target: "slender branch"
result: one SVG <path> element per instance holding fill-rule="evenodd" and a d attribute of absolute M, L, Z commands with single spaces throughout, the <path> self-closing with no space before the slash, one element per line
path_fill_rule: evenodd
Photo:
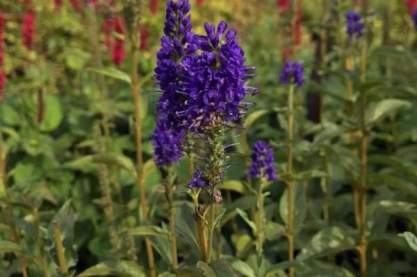
<path fill-rule="evenodd" d="M 170 229 L 171 251 L 172 265 L 175 270 L 178 266 L 177 250 L 176 231 L 176 214 L 174 198 L 174 178 L 172 168 L 168 168 L 167 173 L 164 179 L 165 191 L 165 195 L 168 205 L 169 223 Z"/>
<path fill-rule="evenodd" d="M 294 193 L 293 168 L 293 155 L 294 125 L 294 85 L 290 85 L 288 97 L 288 134 L 287 141 L 288 145 L 287 162 L 287 172 L 288 176 L 287 189 L 287 201 L 288 205 L 287 209 L 288 213 L 287 217 L 288 230 L 287 228 L 288 250 L 288 259 L 290 262 L 294 260 L 294 224 L 293 213 L 294 205 Z M 294 276 L 294 268 L 290 266 L 289 271 L 289 276 L 292 277 Z"/>
<path fill-rule="evenodd" d="M 65 257 L 65 252 L 62 240 L 62 234 L 60 229 L 57 223 L 55 221 L 53 224 L 53 232 L 56 250 L 58 259 L 59 269 L 64 276 L 69 276 L 69 274 L 67 264 Z"/>
<path fill-rule="evenodd" d="M 367 268 L 367 239 L 366 228 L 367 206 L 367 196 L 366 192 L 367 182 L 367 164 L 368 132 L 366 122 L 366 110 L 367 106 L 366 95 L 364 91 L 361 91 L 360 98 L 360 122 L 361 134 L 359 150 L 360 160 L 360 170 L 358 194 L 359 220 L 359 232 L 360 240 L 358 248 L 360 259 L 360 273 L 361 277 L 365 277 Z M 365 82 L 366 74 L 367 43 L 365 41 L 361 56 L 361 64 L 360 79 L 361 83 Z"/>
<path fill-rule="evenodd" d="M 142 112 L 141 108 L 142 100 L 141 91 L 138 73 L 138 63 L 139 59 L 138 38 L 136 34 L 138 29 L 138 20 L 136 19 L 133 25 L 133 29 L 131 41 L 132 47 L 132 57 L 131 80 L 132 92 L 134 100 L 135 130 L 136 164 L 137 177 L 136 182 L 140 196 L 140 217 L 142 221 L 147 221 L 149 217 L 149 212 L 146 195 L 144 184 L 144 173 L 143 171 L 144 165 L 142 149 Z M 149 273 L 151 277 L 156 277 L 155 259 L 151 241 L 146 237 L 145 244 L 148 261 Z"/>

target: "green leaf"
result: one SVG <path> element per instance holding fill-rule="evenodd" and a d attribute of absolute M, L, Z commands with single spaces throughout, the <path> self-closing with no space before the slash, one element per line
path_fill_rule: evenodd
<path fill-rule="evenodd" d="M 19 115 L 18 111 L 17 111 L 12 107 L 9 105 L 5 103 L 1 103 L 0 106 L 0 117 L 3 122 L 8 125 L 18 125 L 22 122 L 22 118 Z"/>
<path fill-rule="evenodd" d="M 62 121 L 63 117 L 63 113 L 61 104 L 58 97 L 54 95 L 46 95 L 44 104 L 45 110 L 44 118 L 43 119 L 39 126 L 40 130 L 45 131 L 51 131 L 55 129 L 59 126 Z"/>
<path fill-rule="evenodd" d="M 128 233 L 133 236 L 155 236 L 168 237 L 169 233 L 168 231 L 157 226 L 140 226 L 129 230 Z"/>
<path fill-rule="evenodd" d="M 134 165 L 130 159 L 125 156 L 121 154 L 113 153 L 105 153 L 107 154 L 102 154 L 88 155 L 73 161 L 67 163 L 63 166 L 70 168 L 77 169 L 83 169 L 84 167 L 93 163 L 101 163 L 111 165 L 115 165 L 120 167 L 128 171 L 132 176 L 136 176 L 136 170 Z"/>
<path fill-rule="evenodd" d="M 13 242 L 2 240 L 0 240 L 0 253 L 6 253 L 11 252 L 16 253 L 20 253 L 24 252 L 23 248 L 17 244 Z"/>
<path fill-rule="evenodd" d="M 315 234 L 308 245 L 303 249 L 301 253 L 297 258 L 297 260 L 304 260 L 313 256 L 321 256 L 326 255 L 348 249 L 352 249 L 355 245 L 355 241 L 351 235 L 346 232 L 346 230 L 339 227 L 328 227 L 321 230 Z"/>
<path fill-rule="evenodd" d="M 399 235 L 399 236 L 404 238 L 407 242 L 410 247 L 415 251 L 417 252 L 417 239 L 416 235 L 410 232 L 405 232 L 400 234 Z"/>
<path fill-rule="evenodd" d="M 118 262 L 108 262 L 100 263 L 94 266 L 89 268 L 77 276 L 79 277 L 108 276 L 129 277 L 144 277 L 146 276 L 142 267 L 138 266 L 135 262 L 127 261 L 122 261 Z"/>
<path fill-rule="evenodd" d="M 249 128 L 251 127 L 254 122 L 264 115 L 268 113 L 268 111 L 266 110 L 260 110 L 253 112 L 247 116 L 247 117 L 244 123 L 244 128 L 248 129 Z"/>
<path fill-rule="evenodd" d="M 111 77 L 115 79 L 121 80 L 129 84 L 131 84 L 131 81 L 130 76 L 123 72 L 113 67 L 109 67 L 105 68 L 90 68 L 89 70 L 96 73 L 106 76 Z"/>
<path fill-rule="evenodd" d="M 366 115 L 368 123 L 373 123 L 380 119 L 386 115 L 394 112 L 402 108 L 407 108 L 411 107 L 411 102 L 399 99 L 385 99 L 371 106 Z"/>
<path fill-rule="evenodd" d="M 216 273 L 208 264 L 201 261 L 197 262 L 197 268 L 201 270 L 203 272 L 203 276 L 206 277 L 217 277 L 217 275 Z"/>
<path fill-rule="evenodd" d="M 243 194 L 246 192 L 245 186 L 242 183 L 242 182 L 235 180 L 234 180 L 225 181 L 225 182 L 219 186 L 219 189 L 224 190 L 228 190 L 237 192 Z"/>
<path fill-rule="evenodd" d="M 239 208 L 235 210 L 237 211 L 237 212 L 240 216 L 248 225 L 252 230 L 254 234 L 255 233 L 257 232 L 257 228 L 255 223 L 251 220 L 246 212 Z"/>
<path fill-rule="evenodd" d="M 266 226 L 265 231 L 265 236 L 267 240 L 274 240 L 278 239 L 285 234 L 286 230 L 284 226 L 280 224 L 270 221 L 269 221 Z"/>
<path fill-rule="evenodd" d="M 226 257 L 225 260 L 227 260 L 230 265 L 233 269 L 235 271 L 247 277 L 255 277 L 256 275 L 253 269 L 245 262 L 234 257 Z"/>
<path fill-rule="evenodd" d="M 302 224 L 306 215 L 306 205 L 304 197 L 304 193 L 301 185 L 294 185 L 293 192 L 293 196 L 294 200 L 293 201 L 294 205 L 293 213 L 294 211 L 293 218 L 295 226 Z M 284 223 L 288 224 L 288 189 L 286 189 L 281 197 L 281 199 L 279 205 L 279 210 L 281 218 L 282 219 Z"/>

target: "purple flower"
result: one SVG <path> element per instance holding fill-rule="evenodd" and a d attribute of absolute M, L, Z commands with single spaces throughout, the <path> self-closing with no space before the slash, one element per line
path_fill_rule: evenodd
<path fill-rule="evenodd" d="M 277 178 L 274 161 L 273 152 L 272 148 L 264 141 L 257 141 L 253 146 L 253 152 L 251 156 L 251 165 L 249 169 L 249 175 L 253 178 L 264 178 L 271 182 L 277 180 Z"/>
<path fill-rule="evenodd" d="M 417 9 L 415 9 L 412 16 L 415 27 L 417 30 Z"/>
<path fill-rule="evenodd" d="M 161 39 L 161 47 L 157 54 L 157 66 L 155 70 L 155 77 L 159 85 L 162 92 L 157 108 L 158 117 L 172 128 L 178 129 L 182 123 L 178 112 L 184 109 L 185 96 L 179 91 L 182 71 L 181 61 L 185 54 L 194 52 L 197 48 L 191 42 L 193 38 L 191 31 L 192 26 L 189 13 L 190 9 L 190 5 L 188 0 L 182 0 L 174 1 L 170 0 L 167 4 L 166 14 L 165 18 L 164 35 Z"/>
<path fill-rule="evenodd" d="M 304 81 L 304 71 L 303 66 L 301 63 L 289 61 L 285 64 L 284 68 L 281 73 L 280 79 L 282 84 L 288 84 L 292 83 L 296 84 L 297 87 L 301 87 L 303 85 Z"/>
<path fill-rule="evenodd" d="M 203 175 L 202 171 L 198 170 L 197 169 L 194 173 L 192 178 L 188 185 L 189 188 L 191 189 L 206 188 L 209 186 L 209 182 L 207 178 Z"/>
<path fill-rule="evenodd" d="M 184 131 L 180 130 L 178 131 L 174 129 L 169 127 L 166 123 L 162 121 L 158 121 L 153 135 L 154 157 L 155 161 L 158 166 L 162 166 L 171 164 L 177 162 L 181 158 L 183 153 L 182 148 L 182 143 L 184 136 Z"/>
<path fill-rule="evenodd" d="M 216 26 L 206 23 L 205 26 L 206 36 L 192 36 L 192 43 L 197 46 L 202 51 L 184 57 L 182 64 L 184 72 L 184 77 L 182 85 L 182 90 L 186 97 L 186 104 L 184 110 L 180 113 L 183 118 L 185 128 L 191 129 L 198 132 L 211 127 L 218 126 L 228 123 L 236 123 L 241 119 L 243 110 L 245 108 L 244 99 L 247 94 L 257 92 L 257 90 L 246 86 L 245 81 L 253 75 L 253 68 L 246 67 L 244 53 L 237 40 L 236 32 L 232 29 L 227 29 L 227 23 L 223 21 Z"/>
<path fill-rule="evenodd" d="M 364 25 L 362 17 L 356 12 L 354 11 L 350 11 L 346 13 L 347 28 L 347 32 L 349 36 L 349 38 L 354 38 L 354 37 L 358 38 L 362 36 L 363 35 Z"/>

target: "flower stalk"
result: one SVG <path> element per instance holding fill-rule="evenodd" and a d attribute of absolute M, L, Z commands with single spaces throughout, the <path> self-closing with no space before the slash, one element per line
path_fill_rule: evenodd
<path fill-rule="evenodd" d="M 139 55 L 138 42 L 136 32 L 132 32 L 132 37 L 131 41 L 132 49 L 131 59 L 132 64 L 131 71 L 131 87 L 134 100 L 135 131 L 136 164 L 136 184 L 138 188 L 140 196 L 140 215 L 141 221 L 147 221 L 149 217 L 149 212 L 144 184 L 144 177 L 143 166 L 144 168 L 142 145 L 142 111 L 141 107 L 142 101 L 141 91 L 138 73 L 138 53 Z M 147 237 L 145 240 L 145 244 L 148 261 L 149 273 L 151 277 L 156 276 L 155 260 L 154 253 L 151 242 Z M 136 26 L 138 26 L 137 22 L 135 22 L 133 30 L 137 30 Z"/>
<path fill-rule="evenodd" d="M 367 268 L 367 239 L 366 228 L 367 206 L 367 195 L 366 191 L 367 183 L 367 168 L 368 158 L 367 154 L 368 144 L 368 132 L 366 120 L 366 114 L 367 104 L 365 91 L 360 91 L 360 125 L 361 133 L 359 150 L 360 160 L 360 172 L 359 176 L 358 199 L 358 213 L 359 223 L 358 227 L 359 235 L 359 244 L 358 249 L 360 260 L 360 276 L 365 277 Z M 367 44 L 365 41 L 361 54 L 361 59 L 360 82 L 364 83 L 366 78 L 367 52 Z"/>
<path fill-rule="evenodd" d="M 174 189 L 175 191 L 174 183 L 175 179 L 172 167 L 168 167 L 164 173 L 163 181 L 165 188 L 165 195 L 168 205 L 168 213 L 170 233 L 171 251 L 171 260 L 172 266 L 175 270 L 178 266 L 177 248 L 176 233 L 176 215 L 174 195 Z"/>
<path fill-rule="evenodd" d="M 65 251 L 62 240 L 63 240 L 61 230 L 56 222 L 54 222 L 53 225 L 53 233 L 55 244 L 56 251 L 58 259 L 59 269 L 61 273 L 65 276 L 69 276 L 68 268 L 67 263 L 65 257 Z"/>
<path fill-rule="evenodd" d="M 207 223 L 207 231 L 208 235 L 207 240 L 207 261 L 210 262 L 213 247 L 213 243 L 214 223 L 216 216 L 216 209 L 217 203 L 221 201 L 221 199 L 218 199 L 217 192 L 216 188 L 222 184 L 223 180 L 225 160 L 225 155 L 223 142 L 224 136 L 224 132 L 223 128 L 216 128 L 208 133 L 208 171 L 207 175 L 209 183 L 211 187 L 211 202 L 208 208 L 208 216 L 206 217 Z"/>
<path fill-rule="evenodd" d="M 295 87 L 292 83 L 289 88 L 287 108 L 288 125 L 287 128 L 287 173 L 288 177 L 287 186 L 287 206 L 287 223 L 288 255 L 288 259 L 290 262 L 294 260 L 294 220 L 293 215 L 294 211 L 294 197 L 293 197 L 295 185 L 293 175 L 293 151 L 294 129 L 294 93 Z M 292 277 L 294 276 L 294 268 L 290 266 L 289 271 L 289 276 Z"/>

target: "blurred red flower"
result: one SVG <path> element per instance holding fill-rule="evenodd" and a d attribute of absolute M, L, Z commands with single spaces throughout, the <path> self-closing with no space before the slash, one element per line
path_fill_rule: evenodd
<path fill-rule="evenodd" d="M 112 42 L 113 21 L 113 18 L 110 14 L 110 16 L 106 17 L 103 23 L 102 27 L 102 31 L 104 34 L 104 45 L 109 49 L 111 48 Z"/>
<path fill-rule="evenodd" d="M 285 13 L 290 12 L 291 8 L 291 0 L 277 0 L 277 2 L 279 9 L 281 13 Z"/>
<path fill-rule="evenodd" d="M 202 6 L 204 4 L 204 0 L 197 0 L 196 4 L 198 5 L 196 6 Z"/>
<path fill-rule="evenodd" d="M 4 89 L 6 82 L 6 76 L 5 72 L 1 69 L 0 70 L 0 102 L 3 99 L 4 95 Z"/>
<path fill-rule="evenodd" d="M 159 7 L 159 5 L 158 0 L 150 0 L 149 4 L 150 10 L 152 15 L 156 15 L 158 11 Z"/>
<path fill-rule="evenodd" d="M 23 43 L 27 49 L 31 49 L 32 48 L 35 34 L 35 29 L 36 17 L 33 11 L 27 11 L 24 16 L 23 18 L 22 29 L 22 35 Z"/>
<path fill-rule="evenodd" d="M 1 13 L 0 15 L 0 66 L 3 64 L 4 60 L 4 34 L 5 20 L 3 15 Z"/>
<path fill-rule="evenodd" d="M 81 5 L 79 0 L 70 0 L 71 5 L 73 9 L 77 11 L 81 11 Z"/>
<path fill-rule="evenodd" d="M 407 4 L 406 2 L 407 5 L 409 14 L 412 15 L 415 9 L 416 11 L 417 7 L 417 0 L 407 0 Z"/>
<path fill-rule="evenodd" d="M 139 29 L 140 37 L 140 44 L 139 49 L 141 50 L 145 50 L 148 48 L 149 44 L 150 33 L 149 30 L 148 26 L 144 25 L 141 25 Z"/>
<path fill-rule="evenodd" d="M 55 9 L 56 8 L 61 8 L 63 3 L 63 0 L 54 0 Z"/>
<path fill-rule="evenodd" d="M 122 17 L 118 16 L 118 17 L 114 18 L 113 23 L 114 32 L 116 33 L 116 37 L 114 41 L 113 40 L 112 51 L 112 59 L 115 64 L 118 65 L 122 64 L 125 58 L 125 48 L 124 50 L 125 43 L 124 36 L 126 32 L 124 26 Z"/>

